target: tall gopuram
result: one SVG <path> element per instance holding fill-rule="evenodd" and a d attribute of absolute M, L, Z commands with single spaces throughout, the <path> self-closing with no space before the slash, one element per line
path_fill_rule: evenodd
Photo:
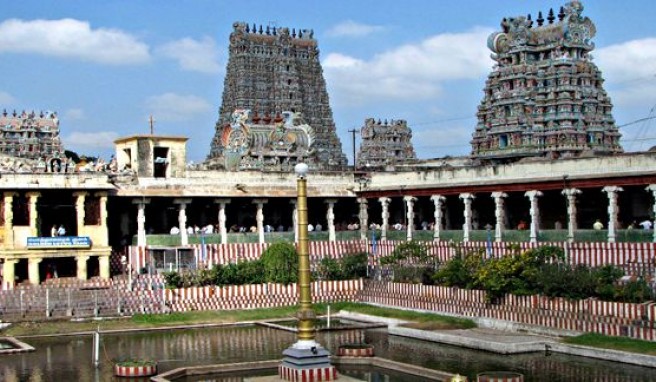
<path fill-rule="evenodd" d="M 59 120 L 56 113 L 52 112 L 41 112 L 37 114 L 33 111 L 29 113 L 25 111 L 18 113 L 14 110 L 11 114 L 4 110 L 0 116 L 0 154 L 29 159 L 46 159 L 63 155 L 63 148 L 60 140 L 59 129 Z"/>
<path fill-rule="evenodd" d="M 478 108 L 477 115 L 478 122 L 471 142 L 473 158 L 498 162 L 512 161 L 525 157 L 542 157 L 551 159 L 592 155 L 606 155 L 623 152 L 619 142 L 620 134 L 613 118 L 611 101 L 603 87 L 603 78 L 590 53 L 594 48 L 593 38 L 596 32 L 595 26 L 589 18 L 582 16 L 583 6 L 579 1 L 573 1 L 560 8 L 558 15 L 550 10 L 545 21 L 540 11 L 534 25 L 530 15 L 506 18 L 501 22 L 502 31 L 491 34 L 488 39 L 488 47 L 494 52 L 491 56 L 496 63 L 485 84 L 484 97 Z"/>
<path fill-rule="evenodd" d="M 236 22 L 230 36 L 229 55 L 221 105 L 209 156 L 206 162 L 209 168 L 243 169 L 247 168 L 270 169 L 279 169 L 281 165 L 292 167 L 298 161 L 303 161 L 315 169 L 336 169 L 345 166 L 347 162 L 337 135 L 319 57 L 319 49 L 312 30 L 282 28 L 250 26 L 246 23 Z M 237 110 L 240 117 L 257 118 L 257 121 L 241 121 L 249 126 L 251 122 L 262 127 L 269 124 L 271 142 L 255 142 L 256 135 L 248 135 L 249 129 L 234 129 L 233 115 Z M 302 143 L 310 145 L 298 151 L 299 145 L 292 141 L 297 134 L 287 130 L 289 123 L 280 123 L 283 115 L 294 116 L 297 124 L 307 124 L 312 130 L 312 141 Z M 267 148 L 266 152 L 258 151 L 258 147 Z M 281 143 L 280 147 L 271 146 L 276 142 Z M 265 135 L 263 131 L 259 136 L 261 140 Z M 281 154 L 276 159 L 276 151 Z"/>
<path fill-rule="evenodd" d="M 356 166 L 360 168 L 380 168 L 392 165 L 399 164 L 416 159 L 416 155 L 411 141 L 412 133 L 405 120 L 394 120 L 381 122 L 381 119 L 376 120 L 372 118 L 367 118 L 360 132 L 362 140 L 356 162 Z"/>

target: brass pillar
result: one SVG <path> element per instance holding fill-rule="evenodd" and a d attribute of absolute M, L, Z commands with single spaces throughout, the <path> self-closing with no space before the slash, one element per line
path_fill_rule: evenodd
<path fill-rule="evenodd" d="M 299 270 L 298 268 L 299 301 L 300 309 L 298 313 L 299 324 L 298 325 L 298 341 L 314 341 L 315 337 L 315 330 L 314 323 L 316 315 L 312 307 L 312 301 L 310 283 L 310 268 L 308 238 L 308 221 L 307 198 L 307 182 L 305 178 L 305 173 L 297 170 L 297 210 L 298 244 Z"/>

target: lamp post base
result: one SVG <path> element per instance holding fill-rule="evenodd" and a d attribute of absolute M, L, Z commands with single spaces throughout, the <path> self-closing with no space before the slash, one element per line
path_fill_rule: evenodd
<path fill-rule="evenodd" d="M 299 341 L 283 352 L 284 357 L 279 367 L 279 377 L 284 380 L 288 381 L 297 382 L 334 381 L 338 378 L 337 371 L 334 366 L 330 364 L 330 353 L 318 343 L 314 341 Z"/>

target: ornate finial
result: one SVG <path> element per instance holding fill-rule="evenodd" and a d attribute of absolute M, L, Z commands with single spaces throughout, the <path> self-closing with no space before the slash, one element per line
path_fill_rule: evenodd
<path fill-rule="evenodd" d="M 150 135 L 154 135 L 154 123 L 155 121 L 152 115 L 152 113 L 149 117 Z"/>
<path fill-rule="evenodd" d="M 295 38 L 296 36 L 295 28 L 293 28 L 292 31 L 292 37 Z"/>
<path fill-rule="evenodd" d="M 254 22 L 252 28 L 252 33 L 256 33 L 257 30 L 256 25 Z"/>
<path fill-rule="evenodd" d="M 507 18 L 504 17 L 502 20 L 501 24 L 503 32 L 506 33 L 508 33 L 509 29 L 507 21 Z"/>
<path fill-rule="evenodd" d="M 561 6 L 559 11 L 558 16 L 559 21 L 563 21 L 564 17 L 565 19 L 565 13 L 564 8 L 565 7 Z"/>
<path fill-rule="evenodd" d="M 301 38 L 303 37 L 303 33 L 301 29 L 299 29 L 298 37 Z"/>
<path fill-rule="evenodd" d="M 538 18 L 536 19 L 538 26 L 539 27 L 543 25 L 544 21 L 544 19 L 541 11 L 539 11 L 538 16 Z"/>
<path fill-rule="evenodd" d="M 553 23 L 555 19 L 554 13 L 552 8 L 550 8 L 549 13 L 547 19 L 549 22 L 549 24 L 553 24 Z"/>
<path fill-rule="evenodd" d="M 267 26 L 266 29 L 266 35 L 270 35 L 270 26 Z"/>
<path fill-rule="evenodd" d="M 527 19 L 527 27 L 530 28 L 532 27 L 533 23 L 530 12 L 527 16 L 526 21 Z"/>
<path fill-rule="evenodd" d="M 263 34 L 263 29 L 262 25 L 260 25 L 259 29 L 258 33 L 259 31 L 259 34 Z"/>
<path fill-rule="evenodd" d="M 246 24 L 246 30 L 245 28 L 246 33 L 250 33 L 250 28 L 248 24 Z"/>
<path fill-rule="evenodd" d="M 274 37 L 275 36 L 277 35 L 277 28 L 275 27 L 271 28 L 273 29 L 272 33 Z"/>
<path fill-rule="evenodd" d="M 7 112 L 6 109 L 3 109 L 3 116 L 7 117 L 5 116 L 7 116 Z"/>

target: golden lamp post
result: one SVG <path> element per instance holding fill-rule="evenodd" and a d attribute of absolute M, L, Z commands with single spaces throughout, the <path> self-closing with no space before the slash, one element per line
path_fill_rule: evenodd
<path fill-rule="evenodd" d="M 297 342 L 282 352 L 284 357 L 279 367 L 279 375 L 281 379 L 292 381 L 329 381 L 337 379 L 337 371 L 330 363 L 330 353 L 315 340 L 315 321 L 316 315 L 312 307 L 310 264 L 309 257 L 308 234 L 307 183 L 306 175 L 309 169 L 306 163 L 298 163 L 295 167 L 295 172 L 297 176 L 297 217 L 298 239 L 298 289 L 299 301 Z"/>

